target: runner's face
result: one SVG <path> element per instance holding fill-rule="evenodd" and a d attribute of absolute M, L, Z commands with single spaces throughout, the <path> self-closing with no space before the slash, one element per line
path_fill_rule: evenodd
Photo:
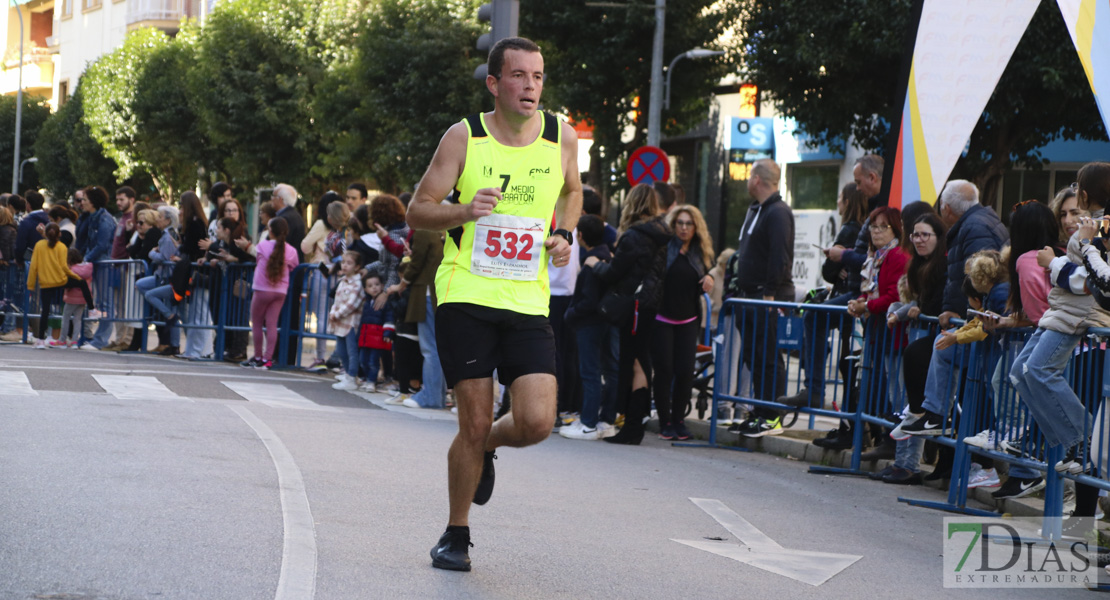
<path fill-rule="evenodd" d="M 537 52 L 529 52 L 513 49 L 505 50 L 500 79 L 495 78 L 493 84 L 494 93 L 498 107 L 502 110 L 525 117 L 531 117 L 537 111 L 543 87 L 544 67 L 542 55 Z"/>

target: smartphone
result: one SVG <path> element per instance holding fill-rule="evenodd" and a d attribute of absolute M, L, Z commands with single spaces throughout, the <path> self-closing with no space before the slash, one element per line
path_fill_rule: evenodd
<path fill-rule="evenodd" d="M 811 246 L 815 248 L 821 252 L 824 252 L 828 250 L 828 248 L 825 248 L 817 244 L 812 244 L 811 242 Z"/>
<path fill-rule="evenodd" d="M 979 311 L 971 309 L 968 309 L 968 314 L 971 315 L 979 316 L 983 318 L 993 320 L 997 320 L 1001 318 L 1001 315 L 990 312 Z"/>

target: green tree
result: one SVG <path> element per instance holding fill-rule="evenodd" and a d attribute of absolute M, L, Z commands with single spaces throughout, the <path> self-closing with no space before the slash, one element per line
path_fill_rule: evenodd
<path fill-rule="evenodd" d="M 20 133 L 20 161 L 34 156 L 34 143 L 44 123 L 50 115 L 50 110 L 43 99 L 23 95 L 22 118 Z M 8 174 L 13 163 L 15 132 L 15 124 L 17 101 L 14 96 L 2 96 L 0 100 L 0 173 Z M 27 189 L 39 187 L 39 175 L 33 167 L 27 167 L 25 171 L 23 180 L 19 185 L 18 194 Z M 8 189 L 10 180 L 6 177 L 1 177 L 0 189 Z"/>
<path fill-rule="evenodd" d="M 646 142 L 655 15 L 646 3 L 629 2 L 627 7 L 596 7 L 560 0 L 535 0 L 521 6 L 520 33 L 535 40 L 543 49 L 547 79 L 544 94 L 547 107 L 567 111 L 574 119 L 594 125 L 589 182 L 595 186 L 611 183 L 624 187 L 624 178 L 612 176 L 612 171 L 621 171 L 629 153 Z M 737 3 L 712 0 L 691 0 L 667 3 L 663 59 L 668 64 L 676 55 L 696 47 L 716 48 L 738 14 Z M 663 112 L 663 134 L 682 134 L 707 117 L 712 91 L 736 60 L 727 56 L 714 59 L 685 60 L 676 68 L 672 81 L 671 109 Z M 628 129 L 634 131 L 629 140 L 625 134 Z"/>
<path fill-rule="evenodd" d="M 902 63 L 907 36 L 911 35 L 911 0 L 749 0 L 745 2 L 741 31 L 736 46 L 744 49 L 744 71 L 781 114 L 796 118 L 800 129 L 816 139 L 842 149 L 849 137 L 867 151 L 882 151 L 889 134 L 889 119 L 902 111 Z M 1035 168 L 1045 162 L 1035 149 L 1056 138 L 1106 139 L 1106 134 L 1081 66 L 1055 1 L 1042 0 L 971 136 L 968 152 L 958 162 L 952 176 L 969 178 L 979 184 L 985 199 L 993 198 L 1004 171 L 1016 165 Z"/>
<path fill-rule="evenodd" d="M 329 73 L 316 98 L 315 113 L 329 143 L 320 159 L 320 174 L 334 179 L 367 177 L 374 180 L 378 188 L 395 192 L 414 187 L 427 167 L 443 133 L 463 116 L 480 110 L 487 90 L 471 76 L 485 56 L 474 47 L 479 33 L 475 0 L 382 0 L 369 7 L 353 41 L 353 57 Z"/>
<path fill-rule="evenodd" d="M 353 16 L 352 3 L 335 1 L 319 3 L 306 0 L 241 0 L 219 3 L 202 28 L 196 46 L 196 66 L 188 71 L 188 87 L 201 127 L 209 143 L 207 150 L 220 158 L 222 167 L 238 185 L 249 188 L 283 181 L 305 190 L 320 186 L 313 179 L 311 169 L 319 154 L 320 137 L 310 109 L 316 88 L 329 65 L 344 53 L 341 41 Z"/>
<path fill-rule="evenodd" d="M 130 100 L 135 129 L 132 135 L 132 152 L 150 169 L 165 196 L 174 197 L 181 191 L 195 187 L 199 166 L 211 167 L 220 163 L 220 157 L 211 152 L 206 136 L 192 108 L 185 83 L 190 69 L 196 62 L 196 41 L 198 32 L 195 26 L 185 26 L 173 40 L 154 46 L 137 67 L 134 93 Z"/>
<path fill-rule="evenodd" d="M 134 103 L 139 86 L 139 75 L 150 55 L 170 44 L 168 36 L 157 28 L 143 28 L 130 33 L 120 47 L 90 64 L 83 77 L 84 99 L 84 121 L 89 127 L 92 137 L 102 146 L 104 153 L 118 164 L 116 175 L 119 180 L 126 179 L 137 171 L 148 169 L 149 165 L 138 152 L 136 141 L 140 134 L 139 123 L 134 112 Z M 158 132 L 145 132 L 152 136 Z"/>

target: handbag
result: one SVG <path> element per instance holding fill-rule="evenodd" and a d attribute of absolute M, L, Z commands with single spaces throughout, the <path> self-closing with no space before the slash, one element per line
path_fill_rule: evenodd
<path fill-rule="evenodd" d="M 237 298 L 244 299 L 248 296 L 250 289 L 244 279 L 238 279 L 234 281 L 232 288 L 232 295 Z"/>
<path fill-rule="evenodd" d="M 614 289 L 609 289 L 602 297 L 598 304 L 598 312 L 606 321 L 615 326 L 622 327 L 628 324 L 632 316 L 635 300 L 634 296 L 620 293 Z"/>

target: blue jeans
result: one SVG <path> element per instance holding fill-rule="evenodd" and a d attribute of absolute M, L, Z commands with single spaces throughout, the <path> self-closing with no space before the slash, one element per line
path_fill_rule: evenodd
<path fill-rule="evenodd" d="M 805 313 L 803 320 L 804 325 L 803 334 L 804 386 L 817 399 L 823 399 L 825 392 L 825 376 L 829 338 L 833 328 L 839 329 L 842 342 L 851 335 L 852 318 L 843 313 L 810 310 Z M 858 294 L 847 293 L 827 299 L 823 304 L 829 306 L 847 306 L 848 301 L 858 296 Z"/>
<path fill-rule="evenodd" d="M 1038 328 L 1015 360 L 1010 372 L 1011 380 L 1045 438 L 1048 445 L 1069 448 L 1085 441 L 1090 434 L 1089 423 L 1090 416 L 1064 376 L 1065 369 L 1082 336 L 1065 334 L 1049 330 Z"/>
<path fill-rule="evenodd" d="M 927 376 L 924 399 L 922 405 L 924 409 L 939 415 L 945 415 L 950 407 L 953 364 L 956 354 L 957 345 L 953 345 L 943 350 L 935 350 L 935 342 L 942 338 L 939 333 L 934 340 L 934 348 L 930 362 Z"/>
<path fill-rule="evenodd" d="M 381 357 L 385 350 L 372 348 L 359 348 L 359 358 L 360 370 L 364 375 L 364 381 L 373 383 L 377 381 Z"/>
<path fill-rule="evenodd" d="M 335 355 L 340 361 L 346 373 L 353 378 L 357 377 L 359 352 L 358 343 L 358 326 L 354 326 L 346 335 L 338 337 Z"/>
<path fill-rule="evenodd" d="M 596 427 L 599 420 L 612 424 L 616 417 L 618 368 L 617 359 L 619 348 L 619 330 L 605 322 L 580 327 L 577 331 L 579 369 L 583 392 L 583 397 L 580 418 L 583 425 L 590 428 Z"/>
<path fill-rule="evenodd" d="M 171 304 L 174 300 L 172 285 L 166 285 L 158 286 L 158 278 L 153 276 L 143 278 L 136 282 L 136 287 L 144 296 L 149 304 L 166 319 L 177 313 Z M 170 346 L 180 347 L 180 327 L 175 325 L 170 328 Z"/>
<path fill-rule="evenodd" d="M 908 440 L 896 441 L 894 466 L 914 472 L 918 472 L 925 439 L 920 436 L 911 436 Z"/>
<path fill-rule="evenodd" d="M 423 388 L 412 397 L 423 408 L 443 408 L 446 403 L 446 396 L 447 388 L 440 360 L 436 340 L 434 307 L 431 295 L 427 295 L 425 300 L 426 304 L 426 315 L 424 321 L 418 323 L 419 344 L 423 358 L 423 368 L 422 372 Z M 410 299 L 411 302 L 419 299 Z"/>

